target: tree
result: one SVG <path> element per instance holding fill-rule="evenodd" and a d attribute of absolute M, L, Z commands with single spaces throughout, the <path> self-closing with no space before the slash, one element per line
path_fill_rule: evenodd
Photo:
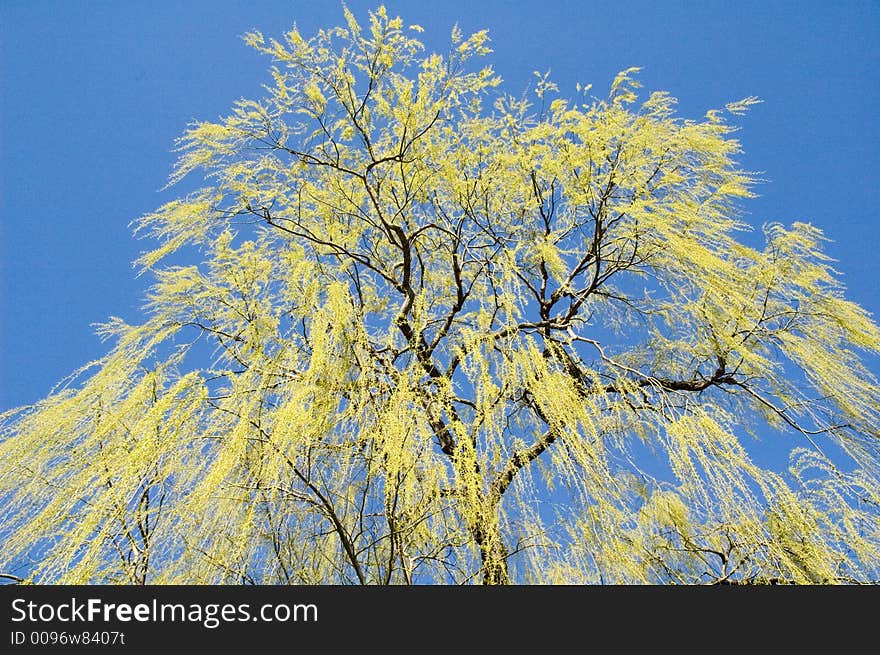
<path fill-rule="evenodd" d="M 865 310 L 845 299 L 815 226 L 766 224 L 763 249 L 741 244 L 738 211 L 756 181 L 735 162 L 740 149 L 728 120 L 757 101 L 749 97 L 695 121 L 675 117 L 673 97 L 660 91 L 638 104 L 636 68 L 619 73 L 606 98 L 562 99 L 548 76 L 539 76 L 531 99 L 502 95 L 493 69 L 477 62 L 490 51 L 485 30 L 466 37 L 456 27 L 449 55 L 424 54 L 417 31 L 380 8 L 362 26 L 346 8 L 345 25 L 304 39 L 294 27 L 281 42 L 251 32 L 245 41 L 275 61 L 265 98 L 239 101 L 222 121 L 194 123 L 182 138 L 172 183 L 202 170 L 204 187 L 138 220 L 137 231 L 158 241 L 137 263 L 155 276 L 140 326 L 113 319 L 99 329 L 116 344 L 43 401 L 3 413 L 0 476 L 4 507 L 0 569 L 32 582 L 189 583 L 776 583 L 865 582 L 880 574 L 880 386 L 860 357 L 880 351 L 880 332 Z M 755 438 L 794 438 L 788 473 L 759 465 L 753 454 Z M 170 264 L 196 252 L 198 265 Z"/>

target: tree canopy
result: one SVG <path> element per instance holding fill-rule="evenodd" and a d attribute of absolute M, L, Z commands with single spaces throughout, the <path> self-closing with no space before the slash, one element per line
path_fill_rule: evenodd
<path fill-rule="evenodd" d="M 1 571 L 29 582 L 93 583 L 826 583 L 876 581 L 880 575 L 880 386 L 863 359 L 880 351 L 880 331 L 866 311 L 847 299 L 816 228 L 805 223 L 763 225 L 764 246 L 748 246 L 741 211 L 757 180 L 736 161 L 741 149 L 730 121 L 758 100 L 749 97 L 692 121 L 676 116 L 674 97 L 659 91 L 640 99 L 637 68 L 622 71 L 602 98 L 579 86 L 576 98 L 564 98 L 547 74 L 525 95 L 507 95 L 489 64 L 488 32 L 453 32 L 447 54 L 427 53 L 414 26 L 380 8 L 361 22 L 346 8 L 344 25 L 304 38 L 295 27 L 279 41 L 251 32 L 244 40 L 274 61 L 264 97 L 236 102 L 228 117 L 193 124 L 179 141 L 180 156 L 170 182 L 202 175 L 201 188 L 136 221 L 136 231 L 158 244 L 136 263 L 153 277 L 141 325 L 112 319 L 99 330 L 114 345 L 38 403 L 0 414 Z M 760 441 L 789 451 L 788 466 L 761 461 Z"/>

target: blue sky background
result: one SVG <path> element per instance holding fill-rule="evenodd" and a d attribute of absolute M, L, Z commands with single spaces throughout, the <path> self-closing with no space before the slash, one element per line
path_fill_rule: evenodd
<path fill-rule="evenodd" d="M 173 141 L 191 119 L 213 119 L 227 112 L 236 98 L 260 96 L 270 62 L 245 46 L 238 37 L 253 27 L 277 37 L 296 21 L 304 35 L 342 22 L 341 6 L 333 0 L 207 0 L 176 2 L 4 0 L 0 3 L 0 410 L 37 400 L 65 375 L 107 351 L 89 325 L 115 315 L 136 323 L 149 278 L 136 279 L 130 262 L 149 244 L 131 237 L 129 222 L 181 193 L 174 189 L 161 191 L 174 160 Z M 595 93 L 603 96 L 618 70 L 641 65 L 644 91 L 665 90 L 679 98 L 680 115 L 694 118 L 743 96 L 756 95 L 764 100 L 740 121 L 744 168 L 764 172 L 761 197 L 743 204 L 750 222 L 809 220 L 834 240 L 828 247 L 854 299 L 876 315 L 880 310 L 878 250 L 880 243 L 880 162 L 877 119 L 880 110 L 880 4 L 875 1 L 703 1 L 683 2 L 543 0 L 539 2 L 456 0 L 387 2 L 388 10 L 424 27 L 428 48 L 444 51 L 456 20 L 466 32 L 489 27 L 495 53 L 490 57 L 510 93 L 518 94 L 533 80 L 532 71 L 549 69 L 564 95 L 574 95 L 575 82 L 593 83 Z M 352 0 L 348 4 L 359 17 L 376 4 Z"/>

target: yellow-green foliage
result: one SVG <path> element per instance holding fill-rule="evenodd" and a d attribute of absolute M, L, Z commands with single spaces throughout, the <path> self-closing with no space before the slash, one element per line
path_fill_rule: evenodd
<path fill-rule="evenodd" d="M 737 207 L 752 195 L 753 175 L 739 168 L 730 118 L 757 101 L 750 97 L 693 121 L 676 117 L 673 97 L 658 91 L 639 104 L 637 68 L 620 73 L 606 97 L 562 98 L 549 76 L 538 74 L 532 100 L 499 94 L 500 78 L 480 60 L 490 52 L 486 31 L 466 37 L 456 28 L 448 55 L 426 53 L 413 27 L 379 9 L 363 25 L 346 9 L 344 25 L 307 39 L 294 28 L 279 41 L 252 32 L 245 42 L 274 60 L 266 95 L 239 103 L 220 121 L 194 123 L 182 138 L 172 182 L 201 171 L 205 187 L 138 220 L 137 230 L 159 242 L 136 263 L 154 277 L 142 326 L 113 320 L 100 330 L 114 348 L 40 403 L 2 414 L 0 569 L 34 582 L 263 583 L 575 582 L 652 583 L 825 583 L 876 580 L 880 574 L 878 383 L 860 358 L 880 350 L 880 331 L 865 311 L 847 300 L 821 245 L 824 236 L 808 223 L 767 224 L 763 249 L 742 245 Z M 792 454 L 789 471 L 763 465 L 755 434 Z M 204 260 L 188 267 L 163 263 L 184 245 L 198 248 Z"/>

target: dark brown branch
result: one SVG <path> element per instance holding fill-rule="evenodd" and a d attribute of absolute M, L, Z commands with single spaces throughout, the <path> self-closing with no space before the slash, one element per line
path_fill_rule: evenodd
<path fill-rule="evenodd" d="M 329 499 L 318 489 L 310 479 L 301 472 L 294 462 L 271 438 L 258 422 L 248 419 L 248 423 L 258 430 L 267 444 L 280 456 L 298 479 L 316 496 L 325 515 L 332 523 L 335 531 L 339 537 L 346 555 L 354 570 L 360 583 L 365 585 L 367 582 L 358 558 L 356 550 L 352 541 Z M 220 407 L 214 403 L 210 403 L 215 409 L 229 413 L 242 419 L 241 415 L 226 408 Z"/>
<path fill-rule="evenodd" d="M 542 454 L 556 440 L 557 436 L 553 430 L 548 430 L 543 434 L 530 446 L 524 450 L 514 452 L 504 469 L 495 477 L 490 487 L 490 497 L 500 500 L 519 471 Z"/>

